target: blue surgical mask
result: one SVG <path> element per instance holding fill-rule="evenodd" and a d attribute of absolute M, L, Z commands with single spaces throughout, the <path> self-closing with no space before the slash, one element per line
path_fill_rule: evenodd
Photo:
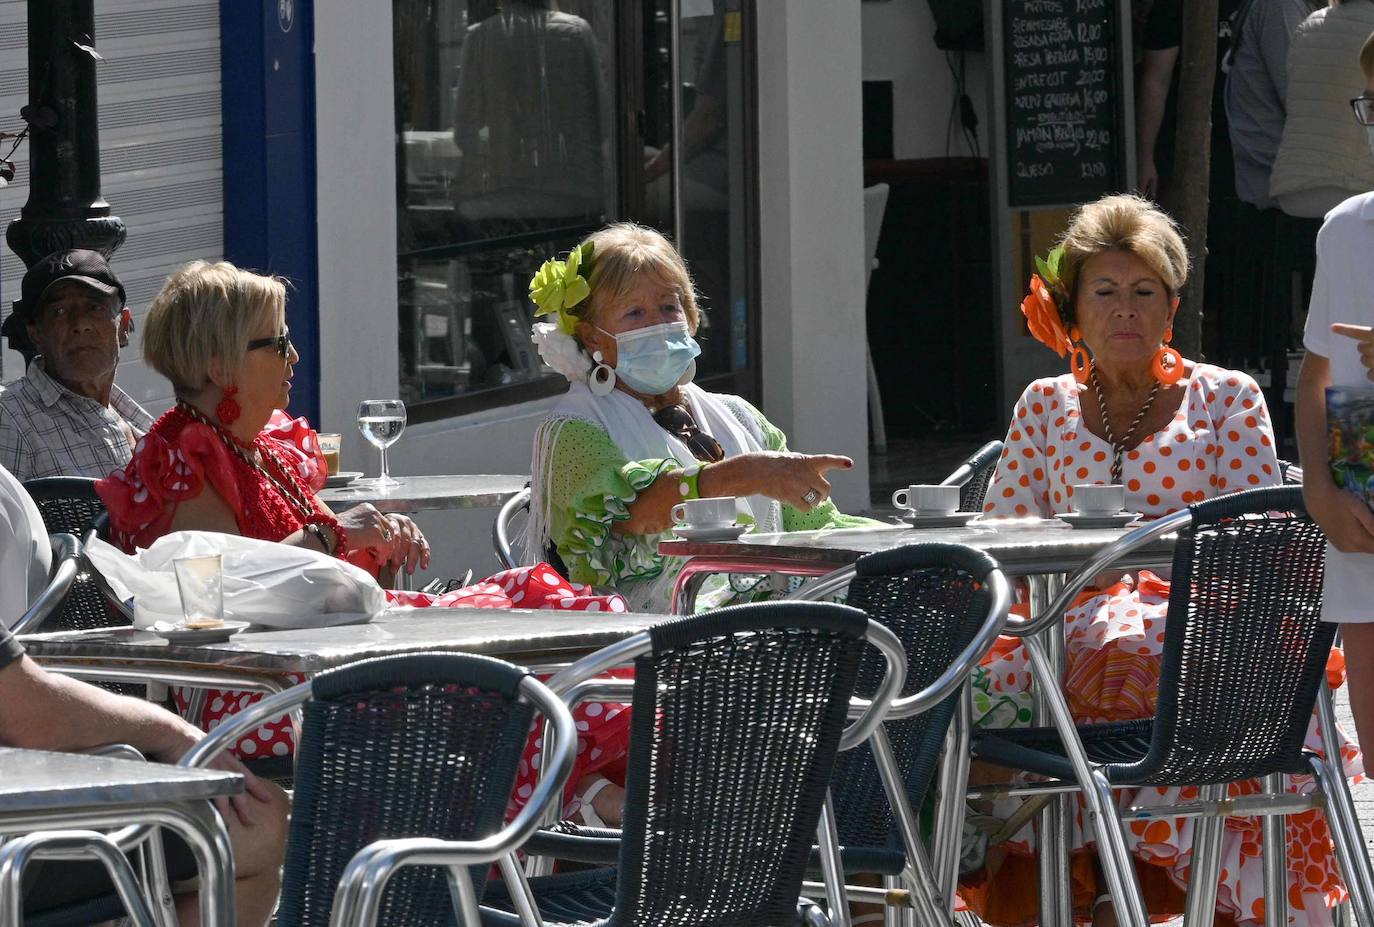
<path fill-rule="evenodd" d="M 617 361 L 614 369 L 618 378 L 635 391 L 650 396 L 666 393 L 681 382 L 701 350 L 699 345 L 692 336 L 686 322 L 676 322 L 656 325 L 614 335 L 617 345 Z"/>

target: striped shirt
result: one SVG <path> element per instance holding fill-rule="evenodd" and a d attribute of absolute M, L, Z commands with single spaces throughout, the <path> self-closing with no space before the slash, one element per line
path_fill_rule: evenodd
<path fill-rule="evenodd" d="M 29 364 L 25 376 L 0 388 L 0 464 L 21 481 L 50 476 L 76 476 L 102 478 L 127 464 L 133 455 L 134 441 L 150 428 L 154 419 L 118 386 L 112 386 L 109 407 L 69 390 L 45 373 L 41 355 Z"/>

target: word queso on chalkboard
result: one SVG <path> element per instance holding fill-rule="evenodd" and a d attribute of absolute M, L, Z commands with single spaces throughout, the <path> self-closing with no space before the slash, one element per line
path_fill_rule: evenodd
<path fill-rule="evenodd" d="M 1004 0 L 1006 137 L 1009 205 L 1019 207 L 1081 202 L 1123 187 L 1125 177 L 1119 71 L 1121 64 L 1119 7 L 1115 0 Z"/>

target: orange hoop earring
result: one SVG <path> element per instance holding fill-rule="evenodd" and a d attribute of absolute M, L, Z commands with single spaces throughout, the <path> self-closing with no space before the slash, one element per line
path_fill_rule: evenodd
<path fill-rule="evenodd" d="M 1183 360 L 1179 352 L 1166 344 L 1159 349 L 1154 357 L 1152 364 L 1152 372 L 1159 383 L 1166 386 L 1170 386 L 1178 382 L 1182 377 L 1184 370 Z"/>
<path fill-rule="evenodd" d="M 1091 376 L 1091 360 L 1087 350 L 1080 342 L 1073 350 L 1071 357 L 1071 370 L 1077 383 L 1082 384 L 1087 384 Z"/>
<path fill-rule="evenodd" d="M 1071 371 L 1077 383 L 1084 386 L 1088 383 L 1091 376 L 1092 364 L 1090 356 L 1082 342 L 1080 329 L 1075 325 L 1070 328 L 1069 336 L 1073 345 L 1070 360 Z"/>

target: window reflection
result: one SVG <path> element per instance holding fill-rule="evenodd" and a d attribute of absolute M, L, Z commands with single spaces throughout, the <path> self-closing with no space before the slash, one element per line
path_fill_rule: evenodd
<path fill-rule="evenodd" d="M 529 339 L 528 279 L 547 256 L 568 248 L 613 213 L 615 200 L 612 92 L 614 78 L 614 0 L 553 3 L 542 0 L 395 0 L 393 8 L 397 122 L 399 323 L 402 397 L 411 405 L 503 387 L 552 375 L 538 359 Z"/>

